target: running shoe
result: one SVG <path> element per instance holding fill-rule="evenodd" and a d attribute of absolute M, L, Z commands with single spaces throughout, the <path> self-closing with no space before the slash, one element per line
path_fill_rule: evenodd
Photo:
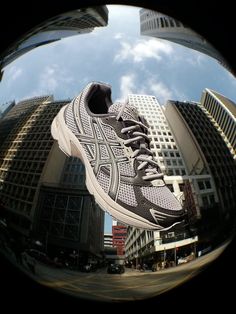
<path fill-rule="evenodd" d="M 153 230 L 167 230 L 183 222 L 185 212 L 179 202 L 165 184 L 163 176 L 150 148 L 148 134 L 148 126 L 146 120 L 138 114 L 136 108 L 128 103 L 111 103 L 111 86 L 97 82 L 92 82 L 86 86 L 79 96 L 62 108 L 52 122 L 51 133 L 54 139 L 58 141 L 59 147 L 66 155 L 80 158 L 85 165 L 86 173 L 86 186 L 102 209 L 119 221 L 138 228 Z"/>

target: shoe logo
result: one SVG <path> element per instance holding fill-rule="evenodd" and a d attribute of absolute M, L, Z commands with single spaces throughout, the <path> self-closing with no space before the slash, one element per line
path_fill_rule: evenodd
<path fill-rule="evenodd" d="M 116 198 L 118 194 L 119 189 L 120 173 L 119 175 L 118 163 L 122 162 L 126 162 L 129 158 L 122 156 L 116 156 L 112 149 L 112 147 L 122 148 L 120 144 L 114 139 L 109 139 L 106 133 L 103 128 L 103 124 L 99 118 L 94 118 L 90 125 L 91 131 L 92 136 L 85 134 L 78 134 L 77 137 L 78 137 L 90 156 L 90 163 L 96 176 L 98 175 L 101 168 L 108 168 L 108 171 L 110 171 L 110 177 L 109 190 L 108 194 L 113 198 Z M 93 149 L 90 149 L 92 145 Z M 96 124 L 96 129 L 94 128 Z"/>
<path fill-rule="evenodd" d="M 159 223 L 159 221 L 163 221 L 165 219 L 165 215 L 164 217 L 163 214 L 152 208 L 149 209 L 149 210 L 152 216 L 158 225 Z"/>

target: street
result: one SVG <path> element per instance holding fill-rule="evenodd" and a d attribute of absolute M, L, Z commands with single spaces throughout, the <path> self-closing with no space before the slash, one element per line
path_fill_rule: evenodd
<path fill-rule="evenodd" d="M 143 272 L 126 268 L 125 273 L 121 275 L 117 274 L 107 274 L 105 268 L 92 273 L 83 273 L 70 270 L 50 268 L 41 264 L 37 264 L 36 269 L 36 275 L 30 275 L 36 280 L 43 285 L 49 286 L 58 290 L 81 298 L 94 300 L 107 301 L 122 301 L 137 300 L 156 296 L 180 284 L 194 276 L 205 266 L 215 259 L 224 249 L 226 244 L 210 253 L 191 262 L 156 272 L 147 271 Z"/>

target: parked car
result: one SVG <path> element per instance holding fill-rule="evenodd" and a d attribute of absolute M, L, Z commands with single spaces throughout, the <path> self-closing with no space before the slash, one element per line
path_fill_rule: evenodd
<path fill-rule="evenodd" d="M 48 265 L 52 265 L 53 263 L 53 261 L 43 252 L 39 251 L 35 249 L 27 249 L 25 252 L 30 256 L 36 259 L 36 260 Z"/>
<path fill-rule="evenodd" d="M 121 274 L 125 272 L 125 269 L 123 265 L 115 264 L 110 264 L 107 269 L 107 273 L 112 274 Z"/>
<path fill-rule="evenodd" d="M 178 265 L 183 264 L 188 262 L 188 261 L 187 257 L 182 257 L 178 259 Z"/>

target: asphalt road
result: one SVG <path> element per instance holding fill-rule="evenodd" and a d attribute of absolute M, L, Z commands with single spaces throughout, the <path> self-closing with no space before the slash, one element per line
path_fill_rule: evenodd
<path fill-rule="evenodd" d="M 50 268 L 40 264 L 36 265 L 36 275 L 30 274 L 37 282 L 65 293 L 85 299 L 104 301 L 123 301 L 138 300 L 156 296 L 184 282 L 194 276 L 218 256 L 224 250 L 225 246 L 223 246 L 202 257 L 196 259 L 188 263 L 171 268 L 155 272 L 148 271 L 142 272 L 126 268 L 126 272 L 122 275 L 114 274 L 107 274 L 105 268 L 92 273 L 83 273 L 69 270 Z"/>

